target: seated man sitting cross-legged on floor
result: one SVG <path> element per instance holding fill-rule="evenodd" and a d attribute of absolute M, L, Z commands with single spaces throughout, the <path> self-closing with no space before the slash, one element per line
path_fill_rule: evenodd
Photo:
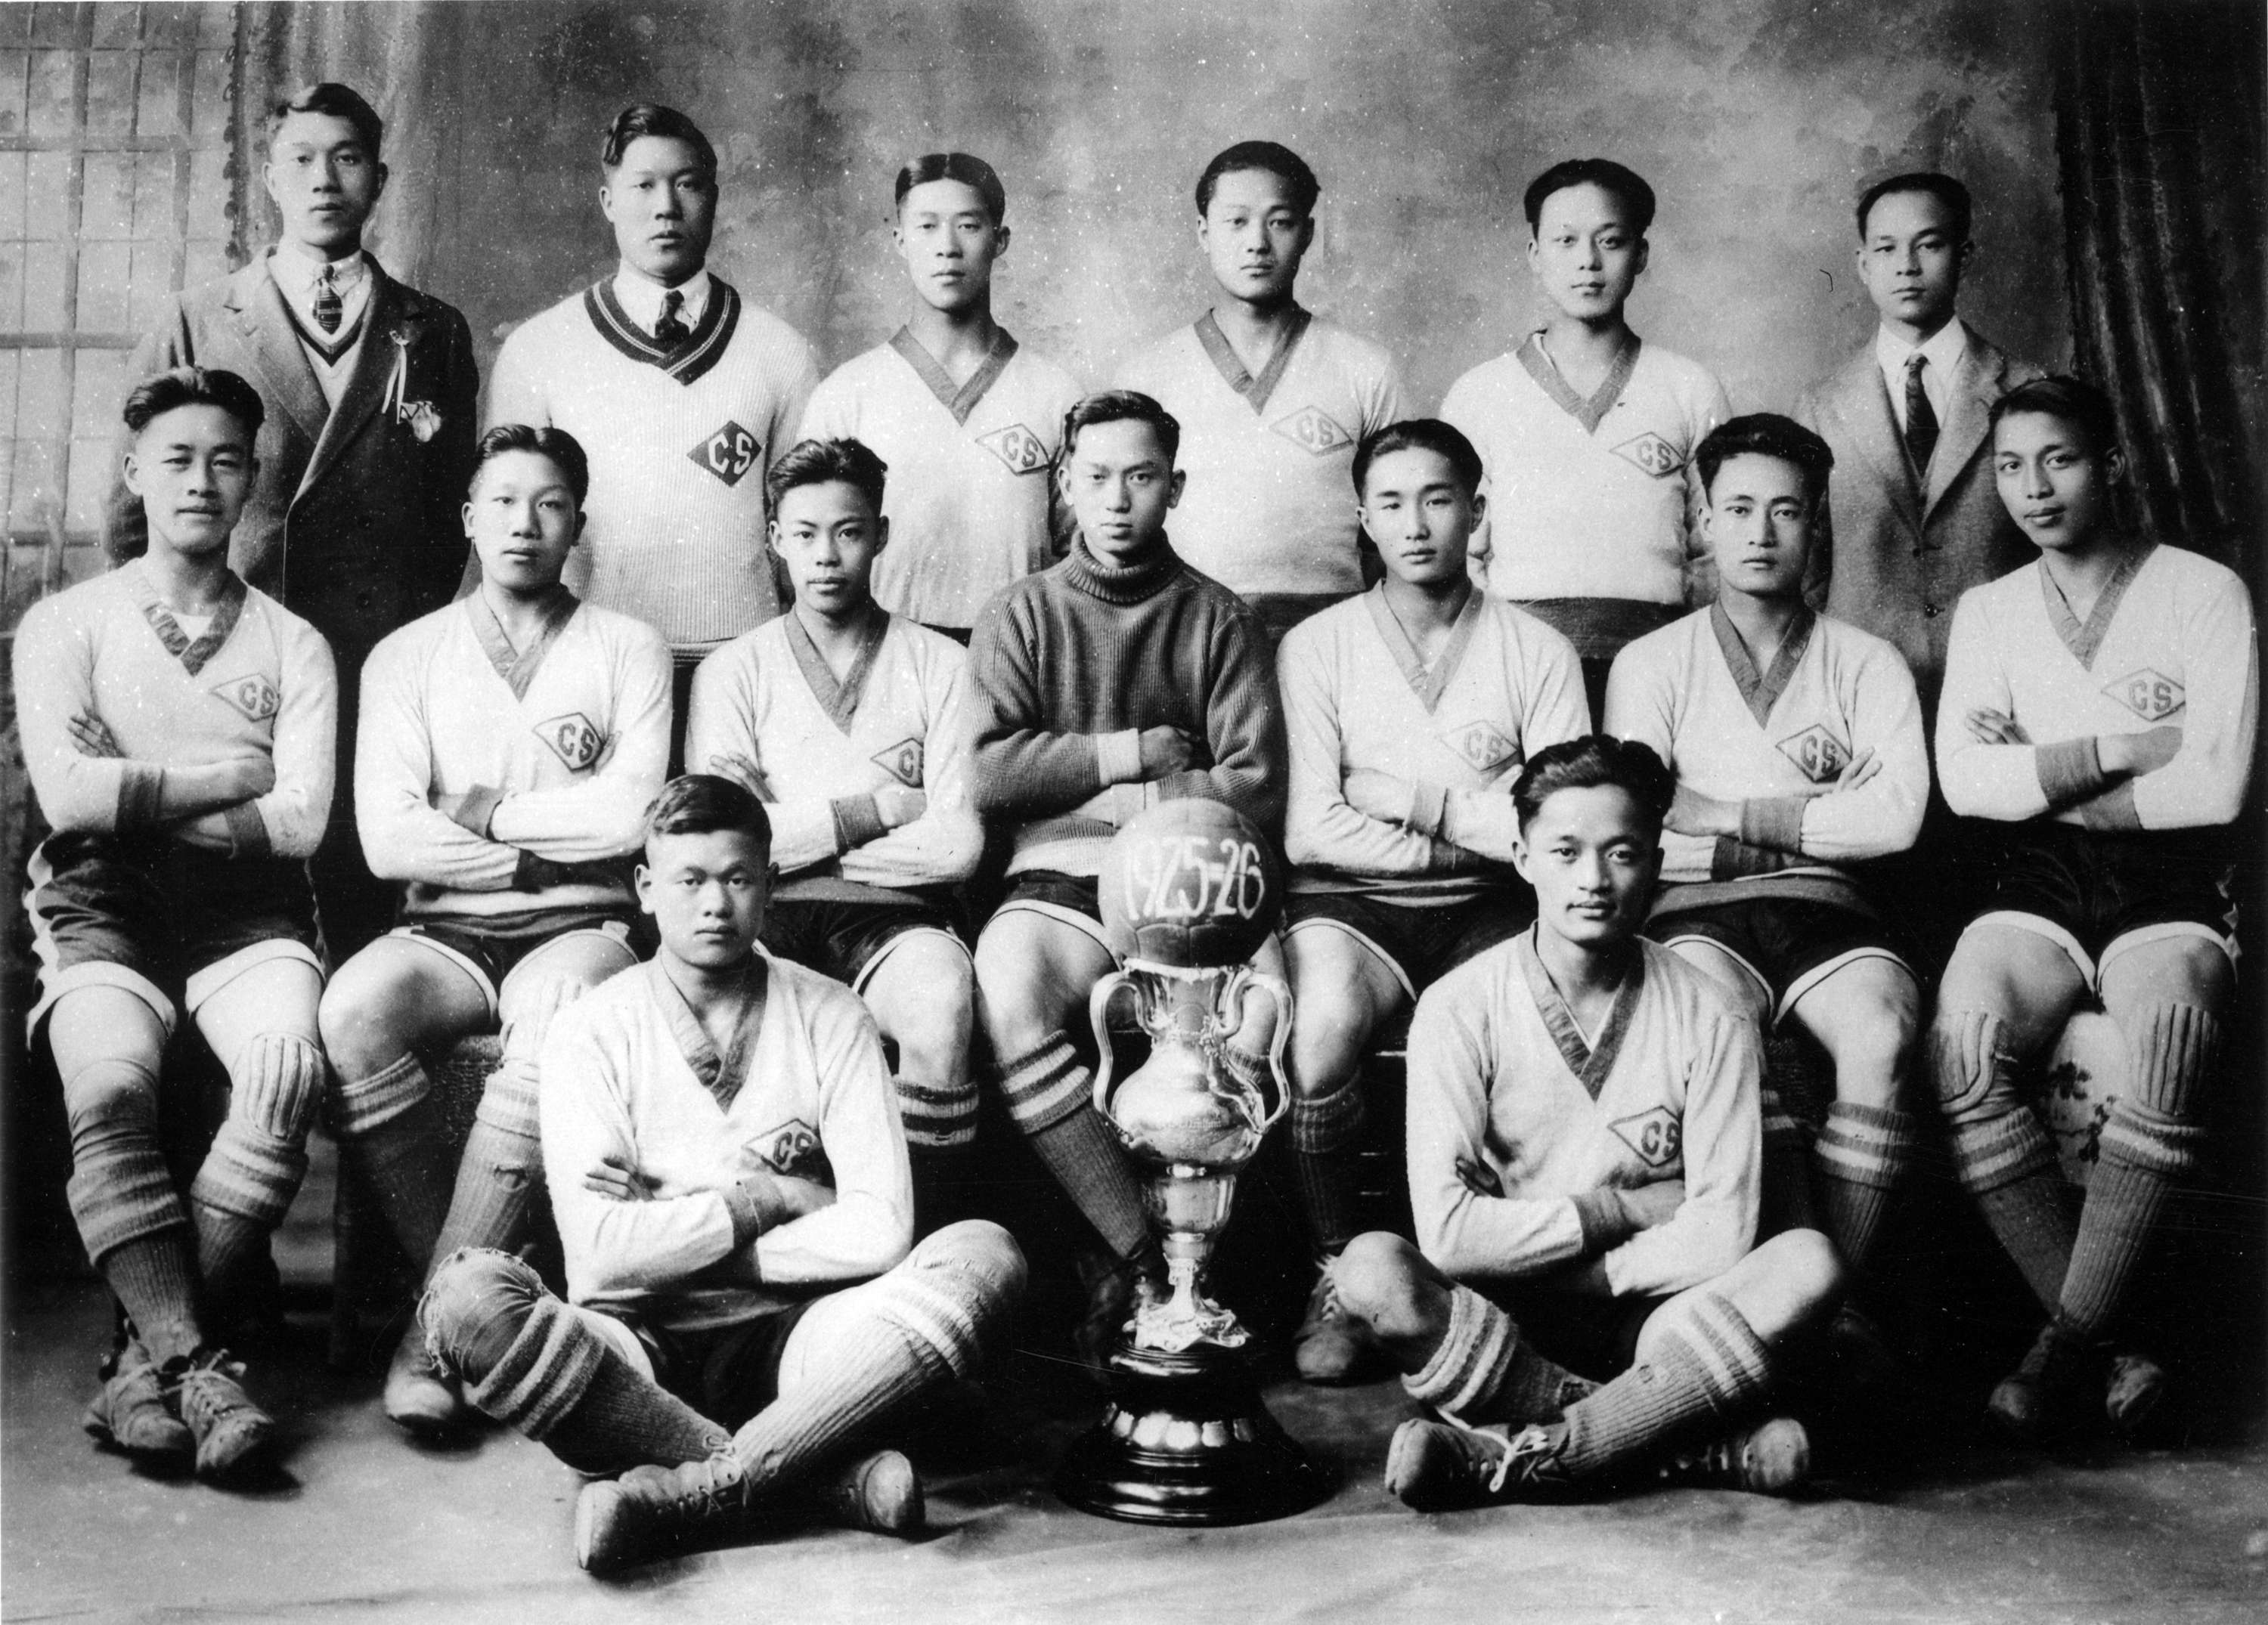
<path fill-rule="evenodd" d="M 1440 1419 L 1404 1423 L 1389 1448 L 1386 1485 L 1414 1509 L 1593 1496 L 1645 1475 L 1767 1492 L 1785 1492 L 1808 1472 L 1809 1444 L 1800 1424 L 1785 1417 L 1757 1423 L 1774 1378 L 1774 1345 L 1832 1307 L 1843 1276 L 1833 1246 L 1817 1232 L 1793 1229 L 1752 1247 L 1757 1216 L 1760 1049 L 1754 1025 L 1733 1011 L 1705 974 L 1638 934 L 1659 862 L 1658 840 L 1675 782 L 1647 746 L 1595 735 L 1540 752 L 1518 782 L 1519 868 L 1536 893 L 1537 924 L 1444 976 L 1421 998 L 1410 1038 L 1408 1163 L 1418 1246 L 1384 1232 L 1357 1237 L 1336 1264 L 1341 1298 L 1403 1371 L 1405 1387 Z"/>
<path fill-rule="evenodd" d="M 320 840 L 331 803 L 336 698 L 334 657 L 320 634 L 228 568 L 229 540 L 257 473 L 261 398 L 233 372 L 180 368 L 137 386 L 123 409 L 133 438 L 123 476 L 147 514 L 147 552 L 33 606 L 18 629 L 13 669 L 25 762 L 51 834 L 30 857 L 26 901 L 40 978 L 27 1026 L 34 1044 L 44 1030 L 61 1080 L 72 1148 L 68 1202 L 89 1257 L 114 1292 L 126 1320 L 85 1420 L 90 1433 L 144 1460 L 188 1460 L 210 1478 L 254 1466 L 274 1443 L 274 1423 L 238 1384 L 244 1370 L 217 1343 L 306 1173 L 306 1143 L 324 1084 L 315 1019 L 321 983 L 316 910 L 306 862 Z M 168 1040 L 186 1012 L 230 1075 L 230 1111 L 185 1193 L 177 1188 L 160 1131 L 161 1066 Z"/>
<path fill-rule="evenodd" d="M 494 1250 L 466 1250 L 442 1262 L 418 1312 L 434 1357 L 482 1411 L 541 1441 L 571 1467 L 606 1477 L 583 1489 L 575 1519 L 578 1562 L 597 1572 L 690 1545 L 743 1538 L 778 1518 L 817 1509 L 864 1529 L 905 1533 L 922 1525 L 922 1489 L 905 1457 L 873 1449 L 876 1434 L 922 1395 L 970 1372 L 1022 1290 L 1023 1257 L 1005 1231 L 981 1219 L 949 1224 L 911 1247 L 911 1176 L 874 1020 L 845 987 L 758 948 L 770 866 L 769 823 L 761 803 L 733 780 L 689 775 L 670 782 L 652 812 L 638 894 L 660 933 L 658 957 L 589 994 L 555 1019 L 542 1054 L 541 1140 L 566 1263 L 568 1298 L 555 1297 L 526 1263 Z"/>
<path fill-rule="evenodd" d="M 1832 452 L 1818 437 L 1786 417 L 1756 413 L 1713 429 L 1695 452 L 1719 585 L 1716 603 L 1629 643 L 1614 662 L 1607 694 L 1607 732 L 1652 746 L 1674 770 L 1678 784 L 1662 842 L 1664 879 L 1646 932 L 1713 976 L 1734 1007 L 1765 1029 L 1788 1019 L 1817 1039 L 1834 1062 L 1834 1094 L 1808 1158 L 1797 1122 L 1768 1085 L 1763 1098 L 1764 1232 L 1792 1226 L 1825 1230 L 1853 1271 L 1866 1268 L 1896 1184 L 1920 1135 L 1905 1089 L 1915 1065 L 1921 992 L 1867 885 L 1865 862 L 1906 849 L 1920 827 L 1929 783 L 1921 716 L 1911 674 L 1893 644 L 1845 621 L 1811 613 L 1800 596 L 1815 519 L 1825 504 Z M 1849 1307 L 1834 1323 L 1839 1341 L 1881 1358 L 1872 1325 Z"/>
<path fill-rule="evenodd" d="M 1516 827 L 1510 790 L 1528 755 L 1590 731 L 1580 664 L 1569 640 L 1523 611 L 1479 591 L 1467 577 L 1467 539 L 1484 509 L 1480 457 L 1458 430 L 1435 419 L 1397 423 L 1362 442 L 1352 466 L 1363 526 L 1388 569 L 1381 585 L 1291 629 L 1278 651 L 1292 763 L 1285 845 L 1294 864 L 1284 947 L 1299 1013 L 1291 1039 L 1291 1136 L 1300 1194 L 1320 1268 L 1294 1346 L 1300 1374 L 1315 1383 L 1359 1380 L 1369 1361 L 1336 1298 L 1329 1263 L 1357 1232 L 1354 1152 L 1363 1139 L 1362 1057 L 1378 1028 L 1454 967 L 1521 930 L 1533 916 L 1531 900 L 1510 865 Z"/>
<path fill-rule="evenodd" d="M 2161 1399 L 2163 1373 L 2133 1348 L 2121 1317 L 2174 1186 L 2198 1164 L 2220 1030 L 2236 982 L 2230 862 L 2256 742 L 2258 673 L 2253 614 L 2242 578 L 2201 555 L 2124 533 L 2113 518 L 2110 490 L 2124 473 L 2110 402 L 2094 386 L 2069 378 L 2022 383 L 1992 406 L 1992 461 L 2001 498 L 2040 558 L 1962 596 L 1955 617 L 1936 736 L 1947 801 L 1980 840 L 1998 835 L 1997 888 L 1990 906 L 1962 931 L 1942 980 L 1930 1037 L 1929 1068 L 1962 1182 L 2049 1317 L 2026 1359 L 1991 1395 L 1991 1418 L 2023 1442 L 2076 1423 L 2095 1405 L 2117 1430 L 2132 1431 Z M 2097 998 L 2126 1041 L 2127 1078 L 2101 1128 L 2100 1151 L 2074 1230 L 2049 1132 L 2017 1091 L 2016 1069 L 2043 1055 L 2073 1011 Z"/>
<path fill-rule="evenodd" d="M 345 1157 L 366 1174 L 378 1204 L 416 1270 L 465 1246 L 518 1247 L 539 1180 L 536 1057 L 556 1011 L 634 962 L 628 865 L 664 776 L 669 731 L 669 655 L 658 633 L 640 621 L 578 601 L 560 578 L 581 532 L 588 474 L 581 446 L 562 429 L 498 424 L 483 437 L 463 519 L 482 569 L 475 592 L 394 633 L 378 645 L 365 668 L 356 767 L 359 832 L 373 874 L 407 884 L 401 925 L 340 967 L 320 1007 L 323 1035 L 338 1080 L 335 1115 Z M 485 1083 L 461 1158 L 450 1157 L 421 1052 L 501 1026 L 504 1058 Z M 412 1432 L 441 1433 L 472 1419 L 460 1395 L 431 1369 L 414 1325 L 396 1347 L 384 1390 L 385 1414 Z"/>

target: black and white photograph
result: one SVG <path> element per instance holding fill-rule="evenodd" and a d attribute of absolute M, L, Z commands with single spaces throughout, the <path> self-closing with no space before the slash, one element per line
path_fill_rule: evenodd
<path fill-rule="evenodd" d="M 7 0 L 0 21 L 0 1621 L 1582 1621 L 1605 1625 L 2236 1625 L 2268 1612 L 2268 1014 L 2256 989 L 2268 894 L 2257 597 L 2268 577 L 2268 4 L 2241 0 Z"/>

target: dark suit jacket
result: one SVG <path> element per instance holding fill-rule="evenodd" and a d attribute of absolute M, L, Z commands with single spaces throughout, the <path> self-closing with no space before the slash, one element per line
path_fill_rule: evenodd
<path fill-rule="evenodd" d="M 334 645 L 345 695 L 352 692 L 361 660 L 381 636 L 451 599 L 468 551 L 460 517 L 477 436 L 477 371 L 467 321 L 453 307 L 391 279 L 373 261 L 364 337 L 335 412 L 328 406 L 263 258 L 222 279 L 178 295 L 171 321 L 144 340 L 133 359 L 137 381 L 180 364 L 227 370 L 240 374 L 261 394 L 268 415 L 258 438 L 259 475 L 230 548 L 235 570 L 311 621 Z M 140 552 L 147 544 L 141 504 L 121 482 L 113 489 L 105 530 L 114 557 Z M 427 440 L 382 403 L 403 346 L 408 351 L 408 401 L 430 402 L 439 422 Z M 342 710 L 342 735 L 352 733 L 352 711 Z"/>
<path fill-rule="evenodd" d="M 1827 521 L 1815 542 L 1808 596 L 1815 607 L 1891 641 L 1912 667 L 1926 710 L 1933 717 L 1942 677 L 1954 609 L 1962 593 L 2029 562 L 2037 554 L 2007 515 L 1997 492 L 1985 439 L 1991 404 L 2016 384 L 2041 375 L 2041 368 L 2006 356 L 1971 328 L 1925 484 L 1913 473 L 1896 425 L 1871 339 L 1843 368 L 1807 393 L 1796 415 L 1826 439 L 1834 455 Z"/>

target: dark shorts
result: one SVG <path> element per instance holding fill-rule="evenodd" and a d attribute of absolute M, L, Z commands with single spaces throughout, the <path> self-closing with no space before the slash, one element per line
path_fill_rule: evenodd
<path fill-rule="evenodd" d="M 1611 1297 L 1563 1291 L 1546 1287 L 1499 1284 L 1483 1293 L 1510 1313 L 1522 1337 L 1547 1358 L 1588 1379 L 1605 1382 L 1635 1364 L 1637 1346 L 1645 1324 L 1669 1300 L 1668 1297 Z"/>
<path fill-rule="evenodd" d="M 1097 877 L 1080 877 L 1047 870 L 1029 870 L 1008 877 L 1005 891 L 993 917 L 1012 912 L 1034 912 L 1084 933 L 1118 962 L 1118 956 L 1103 930 L 1099 901 L 1100 887 Z"/>
<path fill-rule="evenodd" d="M 30 857 L 26 902 L 37 967 L 37 993 L 26 1027 L 33 1033 L 56 998 L 77 986 L 117 986 L 144 999 L 171 1034 L 182 1011 L 190 1012 L 238 974 L 271 959 L 297 959 L 321 973 L 320 942 L 313 893 L 304 861 L 273 857 L 232 858 L 163 838 L 123 838 L 98 832 L 52 835 Z"/>
<path fill-rule="evenodd" d="M 779 1373 L 788 1338 L 817 1298 L 769 1309 L 725 1327 L 683 1332 L 656 1327 L 628 1316 L 621 1317 L 645 1349 L 658 1382 L 711 1420 L 734 1430 L 770 1404 L 777 1395 Z"/>
<path fill-rule="evenodd" d="M 956 929 L 954 915 L 941 901 L 908 892 L 898 901 L 863 901 L 821 899 L 774 901 L 766 908 L 760 941 L 769 952 L 820 972 L 861 992 L 890 949 L 909 932 L 928 932 L 942 936 L 965 956 L 968 950 Z"/>
<path fill-rule="evenodd" d="M 1450 970 L 1525 930 L 1536 918 L 1533 895 L 1524 889 L 1500 888 L 1477 898 L 1450 903 L 1401 903 L 1371 893 L 1309 893 L 1292 894 L 1286 904 L 1285 931 L 1287 940 L 1304 930 L 1334 930 L 1353 938 L 1386 964 L 1410 1000 Z"/>
<path fill-rule="evenodd" d="M 1757 985 L 1772 1008 L 1774 1021 L 1783 1019 L 1802 996 L 1851 962 L 1870 959 L 1886 960 L 1911 971 L 1891 930 L 1878 917 L 1853 909 L 1808 899 L 1761 897 L 1752 901 L 1735 901 L 1678 911 L 1648 921 L 1644 935 L 1666 945 L 1693 938 L 1707 942 L 1734 957 Z"/>
<path fill-rule="evenodd" d="M 503 986 L 519 966 L 536 951 L 566 937 L 586 932 L 604 937 L 618 945 L 628 957 L 636 958 L 630 938 L 637 911 L 628 904 L 545 909 L 488 920 L 458 918 L 422 920 L 397 926 L 389 935 L 436 949 L 479 982 L 494 1016 Z"/>
<path fill-rule="evenodd" d="M 2128 948 L 2178 936 L 2208 939 L 2235 958 L 2236 909 L 2223 831 L 2096 832 L 2043 819 L 2012 828 L 2003 837 L 1996 886 L 1986 910 L 1970 923 L 2013 926 L 2047 938 L 2064 948 L 2091 987 L 2098 986 L 2102 965 Z"/>

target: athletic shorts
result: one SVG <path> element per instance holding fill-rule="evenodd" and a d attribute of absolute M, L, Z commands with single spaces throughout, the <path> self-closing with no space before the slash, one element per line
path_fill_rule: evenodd
<path fill-rule="evenodd" d="M 789 1338 L 806 1313 L 821 1298 L 814 1298 L 762 1310 L 724 1327 L 674 1331 L 626 1314 L 618 1316 L 601 1310 L 584 1310 L 592 1325 L 627 1355 L 633 1342 L 655 1381 L 710 1419 L 735 1430 L 777 1398 L 782 1364 Z"/>
<path fill-rule="evenodd" d="M 614 942 L 634 960 L 630 933 L 637 911 L 628 904 L 556 908 L 492 918 L 460 917 L 424 919 L 396 926 L 388 935 L 415 942 L 440 953 L 467 973 L 481 987 L 492 1020 L 497 1017 L 501 992 L 519 967 L 537 951 L 569 937 L 590 934 Z"/>
<path fill-rule="evenodd" d="M 2233 962 L 2237 955 L 2232 866 L 2226 857 L 2221 831 L 2098 832 L 2042 819 L 2007 830 L 1990 906 L 1970 924 L 2012 926 L 2046 938 L 2064 949 L 2091 988 L 2099 988 L 2102 968 L 2121 953 L 2150 942 L 2183 937 L 2202 938 L 2221 948 Z"/>
<path fill-rule="evenodd" d="M 1609 1380 L 1634 1364 L 1638 1338 L 1646 1321 L 1670 1299 L 1666 1296 L 1616 1297 L 1571 1292 L 1542 1286 L 1494 1283 L 1483 1293 L 1511 1315 L 1522 1338 L 1549 1359 L 1594 1382 Z"/>
<path fill-rule="evenodd" d="M 1767 896 L 1678 911 L 1648 922 L 1644 935 L 1667 946 L 1694 940 L 1708 943 L 1734 958 L 1771 1004 L 1775 1022 L 1783 1019 L 1804 995 L 1850 963 L 1870 959 L 1887 960 L 1912 974 L 1885 923 L 1869 914 L 1815 900 Z"/>
<path fill-rule="evenodd" d="M 913 933 L 924 933 L 944 939 L 965 958 L 968 952 L 946 907 L 920 893 L 907 892 L 895 901 L 821 899 L 773 901 L 766 908 L 760 938 L 767 951 L 843 982 L 860 994 L 893 950 Z"/>
<path fill-rule="evenodd" d="M 1082 932 L 1110 955 L 1115 964 L 1123 964 L 1103 930 L 1099 901 L 1099 878 L 1073 876 L 1058 871 L 1034 869 L 1008 876 L 1005 893 L 993 917 L 1013 912 L 1033 912 Z"/>
<path fill-rule="evenodd" d="M 1375 893 L 1344 892 L 1293 893 L 1287 901 L 1285 931 L 1287 941 L 1303 932 L 1335 930 L 1354 939 L 1384 963 L 1410 1000 L 1450 970 L 1525 930 L 1536 918 L 1534 899 L 1523 889 L 1497 888 L 1477 898 L 1447 903 L 1397 902 Z"/>
<path fill-rule="evenodd" d="M 58 833 L 41 843 L 28 861 L 26 906 L 33 933 L 37 989 L 26 1031 L 33 1033 L 56 999 L 77 986 L 118 987 L 144 1000 L 171 1036 L 179 1020 L 244 972 L 272 960 L 298 959 L 321 974 L 320 940 L 313 894 L 303 859 L 230 857 L 162 837 L 124 837 L 101 833 Z"/>

